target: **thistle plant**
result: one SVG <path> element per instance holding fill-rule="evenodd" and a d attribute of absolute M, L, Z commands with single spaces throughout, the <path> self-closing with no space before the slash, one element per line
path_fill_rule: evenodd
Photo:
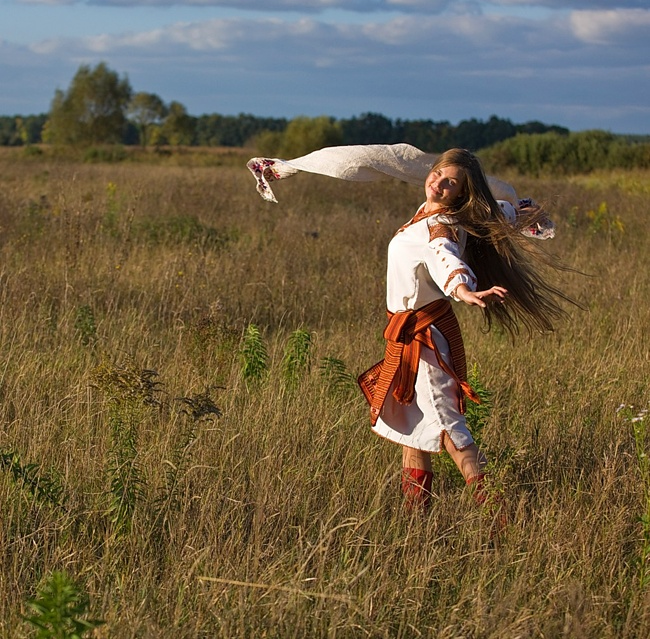
<path fill-rule="evenodd" d="M 283 375 L 285 382 L 289 388 L 295 388 L 301 376 L 309 370 L 311 358 L 312 334 L 306 330 L 298 329 L 291 334 L 287 342 L 284 353 L 282 364 Z"/>
<path fill-rule="evenodd" d="M 19 454 L 13 451 L 0 451 L 0 468 L 10 474 L 15 482 L 20 483 L 25 488 L 40 502 L 48 503 L 60 509 L 65 510 L 66 495 L 57 474 L 44 472 L 38 463 L 22 464 Z"/>
<path fill-rule="evenodd" d="M 110 432 L 111 436 L 110 461 L 108 469 L 110 480 L 110 503 L 108 511 L 117 533 L 129 531 L 137 503 L 143 498 L 147 480 L 138 462 L 138 452 L 137 447 L 139 430 L 146 408 L 160 404 L 155 395 L 160 389 L 160 383 L 155 380 L 157 373 L 151 370 L 139 370 L 131 364 L 127 366 L 111 366 L 103 365 L 96 369 L 94 377 L 95 383 L 108 395 Z"/>
<path fill-rule="evenodd" d="M 255 324 L 250 324 L 246 329 L 241 350 L 242 365 L 242 376 L 246 382 L 255 383 L 259 383 L 268 372 L 269 359 L 267 350 L 261 336 L 259 328 Z"/>
<path fill-rule="evenodd" d="M 237 352 L 237 346 L 241 338 L 241 329 L 237 329 L 225 316 L 218 300 L 204 313 L 195 318 L 189 326 L 190 351 L 197 366 L 204 370 L 210 368 L 213 372 L 216 384 L 225 383 L 228 378 L 234 357 Z"/>
<path fill-rule="evenodd" d="M 39 639 L 80 639 L 84 634 L 105 623 L 103 620 L 87 618 L 89 614 L 89 598 L 74 582 L 65 572 L 53 572 L 42 584 L 37 593 L 36 597 L 27 601 L 27 607 L 33 611 L 33 615 L 22 617 L 26 622 L 37 629 L 35 637 Z"/>
<path fill-rule="evenodd" d="M 191 417 L 194 422 L 196 422 L 203 418 L 212 416 L 219 417 L 223 414 L 210 397 L 208 391 L 194 396 L 182 397 L 176 400 L 184 404 L 182 412 Z"/>
<path fill-rule="evenodd" d="M 88 305 L 83 305 L 77 309 L 77 311 L 74 326 L 78 333 L 81 341 L 84 346 L 92 345 L 97 339 L 96 330 L 96 324 L 94 314 L 92 308 Z"/>
<path fill-rule="evenodd" d="M 194 423 L 184 429 L 177 443 L 174 447 L 170 459 L 166 461 L 164 486 L 156 502 L 156 520 L 160 522 L 166 522 L 170 511 L 178 510 L 180 502 L 180 486 L 189 466 L 192 456 L 192 448 L 198 437 Z"/>
<path fill-rule="evenodd" d="M 348 371 L 345 363 L 340 359 L 333 357 L 325 357 L 321 359 L 319 370 L 320 376 L 326 386 L 333 394 L 340 395 L 349 393 L 354 390 L 358 390 L 355 374 L 354 375 Z"/>
<path fill-rule="evenodd" d="M 173 449 L 169 459 L 166 463 L 165 484 L 161 494 L 157 501 L 157 518 L 165 521 L 169 512 L 178 508 L 180 501 L 180 487 L 189 467 L 192 457 L 192 449 L 198 437 L 197 429 L 200 422 L 220 417 L 223 414 L 206 392 L 199 395 L 177 398 L 183 405 L 181 412 L 186 416 L 188 423 L 187 427 L 183 430 L 179 439 Z"/>
<path fill-rule="evenodd" d="M 650 432 L 648 414 L 648 408 L 635 411 L 633 407 L 622 404 L 616 410 L 631 424 L 638 472 L 640 477 L 643 493 L 643 511 L 639 517 L 642 530 L 642 539 L 638 562 L 638 585 L 641 590 L 645 589 L 650 583 L 650 457 L 648 453 L 650 446 Z"/>
<path fill-rule="evenodd" d="M 466 401 L 466 409 L 465 416 L 468 427 L 478 446 L 480 446 L 481 436 L 483 429 L 487 422 L 492 412 L 492 392 L 486 388 L 479 376 L 477 365 L 475 363 L 468 372 L 468 383 L 477 394 L 482 402 L 476 403 L 470 400 Z"/>

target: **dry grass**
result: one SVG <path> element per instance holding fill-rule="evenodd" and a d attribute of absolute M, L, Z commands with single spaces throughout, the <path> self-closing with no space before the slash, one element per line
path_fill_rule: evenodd
<path fill-rule="evenodd" d="M 559 236 L 551 246 L 569 266 L 589 274 L 563 273 L 561 286 L 584 304 L 554 335 L 510 342 L 499 333 L 483 334 L 476 311 L 460 308 L 470 363 L 477 361 L 482 382 L 494 392 L 495 406 L 482 440 L 508 493 L 512 524 L 496 543 L 489 541 L 489 527 L 452 474 L 442 473 L 435 484 L 435 508 L 425 519 L 404 516 L 398 491 L 399 449 L 371 435 L 360 394 L 323 384 L 318 365 L 327 357 L 340 358 L 354 375 L 377 360 L 382 350 L 385 249 L 392 232 L 411 215 L 421 196 L 419 190 L 399 183 L 346 184 L 305 174 L 276 187 L 281 205 L 262 203 L 245 168 L 78 164 L 3 152 L 0 158 L 0 453 L 17 452 L 23 467 L 33 462 L 41 487 L 60 487 L 49 496 L 5 469 L 0 476 L 0 637 L 28 637 L 24 605 L 51 571 L 65 570 L 90 597 L 90 611 L 107 622 L 94 632 L 96 637 L 500 637 L 646 637 L 650 632 L 650 589 L 641 583 L 644 527 L 639 518 L 648 511 L 648 476 L 637 453 L 629 411 L 616 412 L 620 404 L 648 408 L 649 236 L 643 221 L 647 176 L 603 176 L 581 181 L 516 180 L 519 193 L 546 199 L 558 222 Z M 301 327 L 313 333 L 312 369 L 294 389 L 285 384 L 281 359 L 290 334 Z M 241 379 L 240 340 L 249 324 L 257 325 L 268 349 L 270 372 L 259 384 Z M 130 514 L 116 517 L 111 486 L 119 451 L 123 468 L 136 468 L 142 483 Z M 205 393 L 222 414 L 188 415 Z M 605 201 L 606 216 L 593 216 Z"/>

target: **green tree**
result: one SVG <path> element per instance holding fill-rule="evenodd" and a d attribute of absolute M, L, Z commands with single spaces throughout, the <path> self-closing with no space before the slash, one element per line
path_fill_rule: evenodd
<path fill-rule="evenodd" d="M 346 144 L 386 144 L 396 141 L 394 126 L 392 121 L 383 115 L 375 113 L 365 113 L 360 116 L 341 121 L 340 125 L 342 129 L 344 142 Z"/>
<path fill-rule="evenodd" d="M 449 122 L 445 121 L 439 122 L 434 122 L 430 120 L 403 121 L 399 120 L 396 122 L 395 131 L 399 136 L 399 140 L 413 145 L 427 152 L 441 152 L 453 146 L 450 142 L 450 132 L 452 128 Z"/>
<path fill-rule="evenodd" d="M 147 146 L 151 143 L 152 133 L 155 128 L 160 126 L 167 115 L 168 110 L 163 101 L 158 95 L 152 93 L 138 92 L 132 98 L 128 106 L 127 112 L 130 120 L 138 127 L 140 143 L 143 147 Z"/>
<path fill-rule="evenodd" d="M 39 115 L 21 116 L 0 116 L 0 145 L 17 146 L 41 142 L 41 132 L 47 116 L 43 114 Z"/>
<path fill-rule="evenodd" d="M 92 69 L 87 65 L 82 65 L 75 75 L 67 91 L 57 90 L 52 101 L 48 120 L 43 133 L 44 141 L 56 144 L 64 144 L 83 145 L 121 142 L 127 122 L 125 114 L 132 94 L 131 87 L 126 77 L 121 79 L 102 62 Z"/>
<path fill-rule="evenodd" d="M 283 132 L 264 130 L 259 133 L 255 138 L 255 145 L 256 151 L 260 156 L 269 157 L 273 157 L 278 156 L 283 140 Z"/>
<path fill-rule="evenodd" d="M 163 122 L 160 130 L 161 136 L 167 143 L 174 146 L 185 145 L 191 145 L 194 141 L 196 129 L 196 119 L 188 114 L 184 105 L 176 101 L 172 101 L 169 106 L 167 115 Z"/>
<path fill-rule="evenodd" d="M 280 151 L 280 157 L 296 157 L 304 155 L 322 147 L 340 145 L 343 139 L 340 125 L 328 116 L 322 116 L 311 118 L 301 116 L 290 121 L 283 135 Z"/>
<path fill-rule="evenodd" d="M 261 132 L 267 130 L 277 132 L 284 131 L 287 125 L 286 119 L 256 117 L 248 114 L 240 114 L 236 116 L 225 116 L 217 114 L 199 116 L 196 121 L 195 143 L 201 146 L 219 146 L 240 147 L 255 139 Z"/>

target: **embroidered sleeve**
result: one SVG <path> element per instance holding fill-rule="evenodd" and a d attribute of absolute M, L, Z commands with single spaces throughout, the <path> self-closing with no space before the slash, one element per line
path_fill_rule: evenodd
<path fill-rule="evenodd" d="M 521 233 L 525 236 L 543 240 L 555 237 L 555 226 L 544 209 L 533 200 L 528 198 L 518 200 L 518 204 L 516 209 L 509 201 L 497 200 L 507 222 L 519 229 Z"/>
<path fill-rule="evenodd" d="M 464 237 L 459 237 L 459 231 L 454 227 L 446 224 L 432 223 L 429 227 L 429 257 L 427 261 L 427 268 L 433 280 L 445 295 L 458 301 L 454 294 L 460 284 L 466 284 L 470 290 L 475 291 L 477 284 L 476 277 L 468 265 L 462 260 L 461 256 L 464 249 Z"/>
<path fill-rule="evenodd" d="M 451 242 L 457 242 L 457 236 L 453 227 L 449 225 L 440 223 L 433 223 L 429 225 L 429 242 L 432 242 L 438 239 L 445 239 Z"/>
<path fill-rule="evenodd" d="M 542 240 L 555 238 L 555 225 L 545 210 L 531 198 L 525 198 L 518 201 L 518 216 L 530 222 L 521 229 L 522 234 L 526 236 Z"/>

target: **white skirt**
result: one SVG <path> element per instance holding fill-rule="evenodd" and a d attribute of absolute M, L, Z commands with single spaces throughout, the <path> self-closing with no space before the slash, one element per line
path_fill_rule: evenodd
<path fill-rule="evenodd" d="M 410 405 L 399 404 L 392 395 L 393 386 L 389 391 L 381 413 L 373 429 L 376 434 L 403 446 L 439 454 L 443 449 L 443 434 L 447 436 L 458 450 L 469 447 L 474 441 L 467 427 L 465 417 L 459 412 L 458 389 L 457 382 L 441 369 L 437 361 L 436 354 L 430 349 L 422 346 L 415 388 L 415 397 Z M 431 334 L 443 360 L 451 367 L 451 360 L 448 343 L 439 331 L 432 326 Z"/>

